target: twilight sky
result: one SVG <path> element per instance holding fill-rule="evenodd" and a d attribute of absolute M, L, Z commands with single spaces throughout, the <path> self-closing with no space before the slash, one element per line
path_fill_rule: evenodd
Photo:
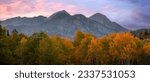
<path fill-rule="evenodd" d="M 49 16 L 55 12 L 62 10 L 66 10 L 67 11 L 71 14 L 83 14 L 87 16 L 88 17 L 96 13 L 101 13 L 105 15 L 110 19 L 118 23 L 127 28 L 132 29 L 142 28 L 145 27 L 150 28 L 150 0 L 0 0 L 0 20 L 4 20 L 8 18 L 19 16 L 22 16 L 31 17 L 40 15 Z"/>

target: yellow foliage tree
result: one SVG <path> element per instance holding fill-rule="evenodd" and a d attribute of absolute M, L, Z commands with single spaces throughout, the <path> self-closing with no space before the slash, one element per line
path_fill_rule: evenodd
<path fill-rule="evenodd" d="M 146 42 L 148 43 L 145 43 L 143 47 L 144 53 L 150 56 L 150 42 Z"/>

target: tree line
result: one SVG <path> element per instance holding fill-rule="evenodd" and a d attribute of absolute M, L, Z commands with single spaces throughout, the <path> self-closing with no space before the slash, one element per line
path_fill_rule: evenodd
<path fill-rule="evenodd" d="M 138 65 L 136 64 L 141 65 L 150 64 L 150 41 L 148 41 L 142 40 L 137 37 L 133 36 L 130 32 L 122 33 L 114 33 L 110 34 L 97 38 L 92 34 L 84 32 L 82 32 L 79 30 L 77 30 L 74 36 L 74 41 L 70 40 L 70 38 L 52 35 L 50 36 L 46 33 L 42 32 L 31 34 L 33 35 L 28 36 L 22 33 L 18 33 L 17 30 L 13 30 L 11 34 L 4 28 L 0 25 L 0 64 L 21 65 Z"/>

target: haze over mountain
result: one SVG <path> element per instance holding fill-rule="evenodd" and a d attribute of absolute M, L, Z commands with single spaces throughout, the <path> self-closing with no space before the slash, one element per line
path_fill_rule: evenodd
<path fill-rule="evenodd" d="M 18 32 L 28 34 L 26 35 L 30 35 L 35 32 L 39 32 L 41 31 L 46 32 L 50 35 L 59 35 L 67 37 L 73 38 L 73 36 L 76 30 L 79 29 L 84 32 L 89 32 L 97 36 L 98 37 L 106 34 L 119 32 L 123 32 L 128 31 L 128 30 L 115 22 L 110 21 L 106 16 L 99 13 L 97 13 L 88 18 L 81 14 L 71 15 L 66 11 L 64 10 L 57 12 L 52 15 L 49 17 L 40 16 L 31 18 L 23 17 L 18 17 L 12 18 L 2 21 L 2 25 L 8 29 L 10 31 L 14 30 L 12 29 L 17 29 Z"/>

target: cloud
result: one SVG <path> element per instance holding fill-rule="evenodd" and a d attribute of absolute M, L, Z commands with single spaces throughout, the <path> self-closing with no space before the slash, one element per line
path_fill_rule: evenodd
<path fill-rule="evenodd" d="M 49 16 L 55 12 L 61 10 L 66 10 L 70 13 L 73 14 L 78 12 L 79 14 L 80 12 L 81 11 L 86 10 L 79 7 L 76 5 L 72 4 L 68 4 L 64 2 L 48 1 L 47 3 L 47 0 L 33 0 L 31 1 L 33 2 L 29 2 L 32 0 L 12 0 L 9 1 L 5 0 L 8 2 L 1 2 L 0 0 L 0 15 L 1 15 L 0 19 L 4 19 L 17 16 L 29 16 L 29 17 L 33 16 L 42 15 Z"/>
<path fill-rule="evenodd" d="M 0 5 L 0 12 L 1 18 L 0 19 L 2 19 L 7 18 L 12 16 L 21 15 L 32 11 L 32 7 L 30 3 L 28 3 L 24 0 L 11 0 L 10 2 L 4 3 L 1 2 Z"/>
<path fill-rule="evenodd" d="M 131 17 L 132 19 L 132 23 L 134 24 L 127 24 L 126 22 L 127 26 L 134 27 L 136 28 L 137 26 L 137 28 L 142 27 L 148 27 L 149 26 L 150 28 L 150 22 L 149 18 L 150 20 L 150 14 L 149 12 L 150 8 L 150 4 L 149 6 L 150 2 L 149 0 L 118 0 L 121 1 L 128 2 L 130 4 L 135 6 L 135 7 L 132 11 Z"/>

